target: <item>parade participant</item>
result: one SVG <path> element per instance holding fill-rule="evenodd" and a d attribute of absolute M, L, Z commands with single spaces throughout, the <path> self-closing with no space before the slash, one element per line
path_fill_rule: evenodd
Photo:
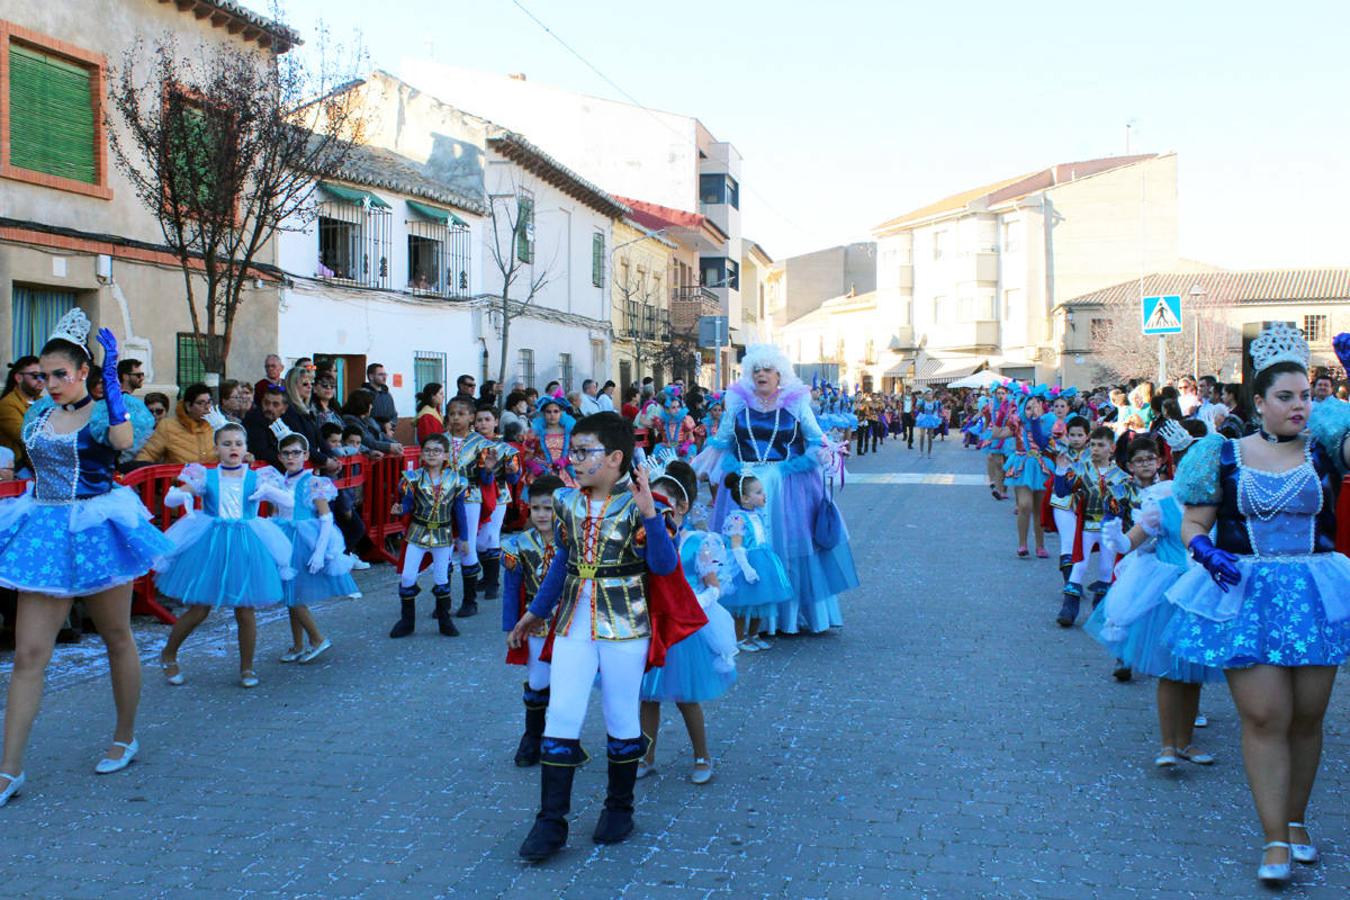
<path fill-rule="evenodd" d="M 412 634 L 415 626 L 415 599 L 420 592 L 417 581 L 421 566 L 426 557 L 430 555 L 433 578 L 432 591 L 440 633 L 445 636 L 459 636 L 451 614 L 451 586 L 449 582 L 451 557 L 458 550 L 461 554 L 470 533 L 464 500 L 468 485 L 461 473 L 449 465 L 450 440 L 445 434 L 431 434 L 421 441 L 420 467 L 403 473 L 399 486 L 399 500 L 393 507 L 393 515 L 412 516 L 404 537 L 404 554 L 399 585 L 400 617 L 389 633 L 391 638 L 401 638 Z"/>
<path fill-rule="evenodd" d="M 1129 532 L 1123 534 L 1121 520 L 1114 517 L 1103 524 L 1102 540 L 1107 549 L 1124 557 L 1115 568 L 1115 582 L 1083 628 L 1116 656 L 1118 681 L 1120 668 L 1158 678 L 1156 701 L 1162 746 L 1154 765 L 1168 769 L 1186 760 L 1199 765 L 1211 765 L 1215 758 L 1193 744 L 1202 684 L 1223 680 L 1222 670 L 1177 658 L 1162 637 L 1178 608 L 1165 601 L 1166 591 L 1189 569 L 1189 560 L 1181 538 L 1183 510 L 1174 497 L 1172 481 L 1162 481 L 1143 489 L 1138 513 Z M 1202 424 L 1192 421 L 1180 424 L 1170 422 L 1163 432 L 1178 460 L 1206 431 Z"/>
<path fill-rule="evenodd" d="M 1037 558 L 1049 558 L 1044 546 L 1044 534 L 1039 512 L 1049 468 L 1046 455 L 1051 447 L 1053 416 L 1044 412 L 1042 395 L 1033 392 L 1024 398 L 1023 413 L 1012 413 L 1006 420 L 1009 436 L 1009 457 L 1005 467 L 1005 484 L 1013 489 L 1016 503 L 1016 521 L 1018 536 L 1017 557 L 1028 558 L 1028 531 L 1033 525 Z"/>
<path fill-rule="evenodd" d="M 708 398 L 704 416 L 697 426 L 695 435 L 697 447 L 701 451 L 710 437 L 717 433 L 724 410 L 724 404 L 722 392 L 713 392 Z"/>
<path fill-rule="evenodd" d="M 1088 570 L 1088 561 L 1094 549 L 1098 552 L 1098 577 L 1087 589 L 1095 600 L 1105 593 L 1110 581 L 1114 564 L 1114 555 L 1100 546 L 1101 526 L 1106 516 L 1119 516 L 1127 504 L 1126 487 L 1129 477 L 1114 462 L 1114 433 L 1107 427 L 1099 426 L 1091 432 L 1089 441 L 1090 455 L 1081 472 L 1072 468 L 1056 472 L 1054 491 L 1061 496 L 1073 494 L 1077 505 L 1073 564 L 1064 593 L 1062 606 L 1056 620 L 1061 627 L 1071 627 L 1076 620 L 1084 593 L 1083 582 Z"/>
<path fill-rule="evenodd" d="M 447 408 L 447 432 L 449 440 L 448 468 L 462 476 L 466 485 L 463 500 L 468 531 L 457 532 L 457 548 L 454 557 L 459 566 L 463 589 L 460 608 L 455 615 L 464 618 L 477 614 L 477 585 L 481 570 L 478 555 L 478 534 L 485 492 L 495 496 L 494 471 L 499 460 L 496 444 L 473 429 L 476 410 L 471 398 L 461 395 L 451 399 Z"/>
<path fill-rule="evenodd" d="M 691 743 L 694 759 L 690 779 L 694 784 L 705 784 L 713 777 L 713 765 L 708 748 L 706 722 L 701 704 L 721 697 L 736 682 L 736 640 L 731 616 L 716 603 L 721 592 L 719 574 L 725 555 L 721 539 L 715 534 L 682 527 L 697 490 L 697 478 L 692 469 L 676 460 L 653 483 L 653 492 L 670 500 L 667 517 L 676 528 L 683 572 L 709 621 L 706 626 L 668 649 L 664 666 L 648 670 L 641 684 L 641 731 L 649 738 L 647 751 L 637 770 L 638 779 L 656 773 L 655 754 L 660 725 L 660 703 L 675 702 L 681 714 Z"/>
<path fill-rule="evenodd" d="M 738 649 L 749 653 L 771 649 L 771 645 L 761 637 L 762 633 L 776 634 L 780 610 L 794 593 L 784 565 L 771 546 L 764 514 L 766 499 L 763 484 L 753 475 L 732 472 L 727 475 L 724 484 L 734 505 L 724 516 L 722 531 L 733 564 L 727 572 L 729 580 L 720 603 L 734 616 Z"/>
<path fill-rule="evenodd" d="M 915 409 L 915 424 L 918 431 L 920 455 L 932 456 L 934 435 L 941 427 L 941 405 L 933 396 L 932 389 L 925 389 L 922 400 L 917 403 Z"/>
<path fill-rule="evenodd" d="M 530 528 L 518 534 L 509 536 L 502 543 L 502 560 L 505 567 L 502 618 L 504 632 L 511 632 L 537 594 L 554 556 L 555 549 L 553 496 L 564 487 L 560 479 L 552 475 L 542 475 L 529 486 L 528 497 Z M 548 623 L 542 619 L 526 637 L 525 643 L 519 649 L 508 652 L 508 663 L 525 665 L 527 676 L 522 697 L 525 710 L 525 730 L 517 748 L 514 760 L 517 767 L 529 767 L 539 762 L 550 690 L 550 664 L 539 659 L 549 630 Z"/>
<path fill-rule="evenodd" d="M 112 745 L 94 770 L 107 775 L 127 767 L 138 753 L 135 725 L 141 682 L 140 659 L 130 629 L 131 582 L 148 572 L 171 546 L 155 526 L 134 492 L 112 482 L 116 457 L 155 427 L 142 408 L 134 415 L 128 412 L 116 375 L 118 352 L 115 336 L 105 328 L 96 336 L 104 351 L 104 401 L 93 402 L 86 383 L 92 359 L 85 345 L 91 323 L 77 308 L 64 315 L 39 355 L 31 382 L 45 385 L 47 396 L 36 399 L 26 407 L 19 438 L 35 480 L 23 495 L 0 504 L 0 586 L 18 591 L 14 658 L 4 717 L 3 757 L 0 761 L 0 807 L 21 790 L 26 780 L 22 759 L 41 698 L 45 673 L 59 633 L 77 596 L 81 598 L 107 649 L 116 713 Z"/>
<path fill-rule="evenodd" d="M 664 446 L 672 449 L 677 459 L 686 459 L 692 457 L 697 450 L 695 443 L 695 423 L 685 406 L 680 389 L 674 385 L 669 385 L 659 394 L 660 410 L 651 418 L 653 437 L 653 449 Z"/>
<path fill-rule="evenodd" d="M 332 481 L 303 469 L 309 450 L 302 435 L 291 433 L 279 439 L 279 456 L 285 468 L 284 477 L 266 476 L 254 499 L 267 500 L 273 507 L 273 519 L 292 543 L 291 567 L 297 574 L 282 586 L 292 634 L 292 646 L 279 658 L 282 663 L 310 663 L 332 648 L 331 641 L 322 635 L 308 606 L 312 603 L 338 596 L 360 596 L 350 572 L 356 559 L 345 552 L 345 543 L 329 506 L 339 493 Z M 259 473 L 274 473 L 273 469 L 264 469 Z"/>
<path fill-rule="evenodd" d="M 983 415 L 984 419 L 982 441 L 991 493 L 995 500 L 1007 500 L 1008 494 L 1004 483 L 1008 434 L 1006 421 L 1014 412 L 1014 407 L 1009 397 L 1009 386 L 1001 383 L 995 388 L 993 401 L 984 408 Z"/>
<path fill-rule="evenodd" d="M 566 400 L 560 394 L 547 395 L 540 399 L 538 413 L 532 421 L 533 446 L 531 455 L 536 473 L 554 474 L 563 480 L 565 486 L 575 487 L 574 475 L 570 461 L 570 440 L 575 421 Z"/>
<path fill-rule="evenodd" d="M 634 449 L 633 428 L 617 413 L 600 413 L 578 421 L 572 435 L 572 454 L 580 488 L 555 492 L 557 549 L 542 586 L 508 638 L 508 646 L 519 649 L 539 624 L 557 612 L 552 631 L 550 693 L 541 756 L 541 806 L 533 827 L 518 852 L 527 860 L 540 861 L 558 852 L 566 842 L 573 776 L 588 757 L 578 739 L 597 671 L 607 732 L 608 792 L 593 838 L 596 843 L 617 843 L 632 833 L 635 769 L 646 748 L 639 721 L 639 689 L 645 668 L 664 664 L 665 650 L 707 623 L 679 570 L 678 556 L 649 486 L 645 470 L 631 465 Z"/>
<path fill-rule="evenodd" d="M 1066 586 L 1073 566 L 1073 551 L 1077 530 L 1077 503 L 1072 491 L 1062 495 L 1053 490 L 1053 474 L 1049 499 L 1055 529 L 1060 539 L 1059 567 Z M 1087 419 L 1080 416 L 1073 416 L 1066 421 L 1063 443 L 1056 458 L 1056 471 L 1073 472 L 1075 477 L 1082 477 L 1083 469 L 1088 457 L 1089 432 L 1093 429 Z"/>
<path fill-rule="evenodd" d="M 786 568 L 794 591 L 779 615 L 777 629 L 794 634 L 801 628 L 817 633 L 843 625 L 837 595 L 859 584 L 846 528 L 836 507 L 826 496 L 821 466 L 831 452 L 809 406 L 809 389 L 796 377 L 786 356 L 774 346 L 761 344 L 749 347 L 742 362 L 743 377 L 728 390 L 721 427 L 696 460 L 695 469 L 720 483 L 732 472 L 756 475 L 765 489 L 769 536 L 774 550 Z M 708 530 L 720 531 L 727 514 L 734 506 L 727 491 L 719 491 Z"/>
<path fill-rule="evenodd" d="M 281 603 L 284 597 L 283 581 L 293 577 L 291 543 L 273 521 L 258 516 L 260 477 L 245 464 L 246 442 L 244 426 L 228 423 L 221 416 L 213 423 L 218 467 L 207 469 L 196 463 L 185 466 L 164 500 L 166 508 L 183 506 L 187 514 L 165 532 L 174 547 L 156 573 L 156 586 L 161 593 L 187 603 L 188 609 L 177 620 L 160 655 L 160 664 L 169 685 L 183 685 L 184 677 L 176 656 L 180 646 L 214 609 L 224 607 L 234 610 L 239 647 L 241 687 L 254 688 L 259 682 L 253 663 L 256 644 L 256 609 Z M 195 496 L 202 498 L 202 512 L 191 512 Z"/>
<path fill-rule="evenodd" d="M 1331 400 L 1311 405 L 1307 343 L 1298 330 L 1281 321 L 1263 331 L 1250 347 L 1255 373 L 1252 392 L 1260 425 L 1259 433 L 1236 440 L 1213 434 L 1189 450 L 1178 473 L 1174 494 L 1186 509 L 1181 535 L 1197 564 L 1167 592 L 1167 599 L 1180 608 L 1165 635 L 1177 657 L 1223 668 L 1241 720 L 1243 758 L 1265 841 L 1257 878 L 1277 884 L 1291 879 L 1291 861 L 1313 864 L 1319 856 L 1307 829 L 1307 808 L 1320 761 L 1324 717 L 1338 668 L 1350 652 L 1350 561 L 1335 549 L 1337 483 L 1350 465 L 1350 406 Z M 1350 335 L 1341 334 L 1334 343 L 1343 362 L 1350 358 Z"/>
<path fill-rule="evenodd" d="M 502 554 L 501 545 L 504 522 L 513 501 L 513 489 L 520 483 L 520 462 L 515 448 L 501 440 L 497 432 L 497 415 L 494 408 L 480 406 L 474 414 L 474 428 L 476 433 L 491 444 L 495 452 L 495 465 L 492 470 L 492 484 L 482 488 L 482 503 L 476 540 L 477 553 L 482 572 L 479 584 L 484 600 L 498 599 L 501 595 L 500 575 Z"/>

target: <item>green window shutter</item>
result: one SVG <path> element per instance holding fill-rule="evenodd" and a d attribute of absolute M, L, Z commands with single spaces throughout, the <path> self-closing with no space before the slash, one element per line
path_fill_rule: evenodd
<path fill-rule="evenodd" d="M 92 95 L 92 74 L 89 69 L 17 44 L 8 47 L 10 70 L 10 162 L 16 167 L 96 185 L 98 177 L 97 162 L 95 104 Z"/>
<path fill-rule="evenodd" d="M 532 255 L 534 232 L 534 201 L 532 197 L 518 197 L 518 205 L 516 227 L 517 256 L 520 261 L 528 263 L 532 261 Z"/>
<path fill-rule="evenodd" d="M 593 236 L 592 282 L 595 287 L 604 287 L 604 247 L 605 243 L 603 234 L 597 232 Z"/>

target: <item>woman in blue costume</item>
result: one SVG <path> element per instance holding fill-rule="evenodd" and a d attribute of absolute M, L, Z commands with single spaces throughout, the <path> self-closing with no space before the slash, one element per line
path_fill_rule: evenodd
<path fill-rule="evenodd" d="M 104 775 L 125 768 L 136 757 L 135 721 L 141 686 L 140 658 L 130 630 L 131 582 L 148 572 L 171 547 L 133 491 L 113 483 L 117 455 L 148 437 L 155 424 L 142 405 L 133 416 L 126 408 L 117 377 L 117 342 L 110 331 L 101 328 L 97 337 L 105 352 L 103 370 L 104 402 L 94 402 L 86 386 L 91 358 L 85 346 L 90 324 L 82 311 L 71 310 L 41 352 L 39 364 L 48 396 L 36 401 L 26 412 L 21 436 L 36 479 L 23 496 L 0 503 L 0 585 L 18 591 L 14 665 L 5 706 L 3 756 L 0 760 L 0 807 L 24 787 L 23 755 L 40 702 L 46 666 L 75 597 L 81 597 L 107 648 L 117 718 L 111 748 L 94 769 Z"/>
<path fill-rule="evenodd" d="M 795 593 L 779 608 L 778 630 L 794 634 L 801 628 L 817 633 L 843 624 L 836 595 L 859 584 L 846 531 L 840 521 L 832 548 L 816 543 L 818 517 L 829 515 L 821 466 L 829 451 L 811 408 L 809 390 L 795 375 L 785 355 L 774 346 L 760 344 L 748 349 L 742 363 L 744 376 L 726 392 L 726 410 L 719 429 L 694 466 L 718 484 L 731 472 L 754 474 L 763 483 L 768 500 L 767 515 L 772 546 L 785 565 Z M 708 530 L 719 531 L 732 502 L 728 491 L 719 491 Z"/>
<path fill-rule="evenodd" d="M 1258 434 L 1235 440 L 1212 434 L 1190 450 L 1179 469 L 1174 492 L 1186 510 L 1181 534 L 1197 564 L 1167 592 L 1167 599 L 1180 608 L 1165 635 L 1178 658 L 1224 669 L 1241 720 L 1243 759 L 1266 843 L 1257 879 L 1275 884 L 1291 879 L 1291 860 L 1311 864 L 1319 858 L 1304 822 L 1322 750 L 1324 717 L 1338 668 L 1350 652 L 1350 559 L 1335 551 L 1335 491 L 1349 463 L 1350 405 L 1329 399 L 1312 407 L 1307 369 L 1308 348 L 1299 331 L 1281 322 L 1261 333 L 1251 348 L 1255 371 L 1252 396 L 1262 424 Z M 1342 361 L 1350 361 L 1350 335 L 1341 334 L 1335 343 Z"/>
<path fill-rule="evenodd" d="M 1047 476 L 1052 473 L 1052 434 L 1055 416 L 1044 411 L 1046 390 L 1043 386 L 1023 395 L 1021 411 L 1013 413 L 1006 418 L 1008 458 L 1004 469 L 1006 486 L 1013 490 L 1016 504 L 1016 521 L 1018 536 L 1017 556 L 1024 558 L 1029 557 L 1028 530 L 1034 530 L 1036 557 L 1047 558 L 1048 554 L 1044 547 L 1044 531 L 1039 512 L 1046 485 Z"/>
<path fill-rule="evenodd" d="M 916 403 L 914 410 L 915 418 L 915 427 L 919 429 L 919 443 L 920 455 L 932 456 L 934 436 L 942 426 L 941 403 L 935 399 L 931 388 L 924 391 L 923 399 Z"/>
<path fill-rule="evenodd" d="M 1132 530 L 1123 534 L 1120 518 L 1112 518 L 1103 523 L 1102 540 L 1107 549 L 1123 557 L 1115 569 L 1115 581 L 1083 629 L 1104 645 L 1121 667 L 1159 679 L 1156 700 L 1162 747 L 1154 762 L 1159 767 L 1174 767 L 1184 759 L 1199 765 L 1211 765 L 1213 757 L 1192 744 L 1203 683 L 1223 681 L 1223 670 L 1176 657 L 1163 637 L 1178 608 L 1165 601 L 1166 592 L 1191 566 L 1181 536 L 1183 510 L 1173 494 L 1174 482 L 1162 481 L 1145 490 Z M 1197 438 L 1205 436 L 1205 426 L 1194 419 L 1183 423 L 1170 422 L 1162 434 L 1172 450 L 1174 459 L 1180 460 Z"/>

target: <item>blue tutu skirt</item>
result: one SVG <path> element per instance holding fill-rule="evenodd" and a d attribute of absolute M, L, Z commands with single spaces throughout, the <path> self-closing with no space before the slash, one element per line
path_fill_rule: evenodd
<path fill-rule="evenodd" d="M 1224 669 L 1263 665 L 1286 666 L 1339 666 L 1350 656 L 1350 618 L 1329 619 L 1327 607 L 1340 611 L 1350 597 L 1350 561 L 1338 553 L 1324 553 L 1293 560 L 1265 560 L 1242 557 L 1237 564 L 1243 580 L 1225 595 L 1202 567 L 1194 567 L 1168 591 L 1167 598 L 1180 608 L 1168 625 L 1164 638 L 1177 656 L 1192 662 Z"/>
<path fill-rule="evenodd" d="M 1010 451 L 1011 438 L 996 439 L 988 437 L 987 432 L 985 438 L 989 441 L 988 445 L 982 448 L 982 452 L 987 455 L 994 454 L 1002 454 L 1007 455 Z"/>
<path fill-rule="evenodd" d="M 290 567 L 291 546 L 279 528 L 268 519 L 223 520 L 198 513 L 179 520 L 166 534 L 177 546 L 156 575 L 156 584 L 161 593 L 190 605 L 237 607 L 261 607 L 279 604 L 284 600 L 283 581 L 296 574 Z"/>
<path fill-rule="evenodd" d="M 341 532 L 335 525 L 331 528 L 325 556 L 327 563 L 318 573 L 311 573 L 307 567 L 317 545 L 322 523 L 316 519 L 299 521 L 274 520 L 279 528 L 292 544 L 290 567 L 295 573 L 295 577 L 282 581 L 285 606 L 305 606 L 334 597 L 359 594 L 359 590 L 350 573 L 355 559 L 346 554 Z"/>
<path fill-rule="evenodd" d="M 1047 476 L 1037 460 L 1025 454 L 1014 454 L 1007 462 L 1004 467 L 1006 488 L 1026 487 L 1034 491 L 1044 490 Z"/>
<path fill-rule="evenodd" d="M 719 601 L 722 607 L 735 616 L 747 619 L 762 619 L 774 616 L 779 605 L 792 596 L 793 590 L 782 562 L 770 549 L 761 547 L 746 551 L 748 561 L 759 577 L 758 581 L 752 584 L 747 581 L 733 560 L 729 565 L 736 569 L 729 588 Z"/>
<path fill-rule="evenodd" d="M 928 429 L 938 429 L 942 424 L 942 420 L 940 416 L 936 414 L 921 414 L 915 418 L 915 426 L 919 428 Z"/>
<path fill-rule="evenodd" d="M 736 682 L 734 625 L 729 614 L 714 604 L 707 610 L 710 623 L 668 649 L 664 667 L 650 669 L 643 677 L 640 690 L 641 700 L 651 702 L 700 703 L 720 698 Z"/>
<path fill-rule="evenodd" d="M 1222 669 L 1197 664 L 1175 656 L 1164 638 L 1168 625 L 1179 611 L 1171 603 L 1161 602 L 1141 616 L 1124 629 L 1124 638 L 1119 638 L 1106 627 L 1106 603 L 1100 604 L 1084 625 L 1084 630 L 1103 645 L 1113 658 L 1122 660 L 1131 670 L 1144 675 L 1188 683 L 1211 683 L 1225 680 Z"/>
<path fill-rule="evenodd" d="M 20 591 L 66 597 L 90 595 L 135 580 L 157 566 L 162 558 L 172 550 L 172 544 L 151 521 L 151 517 L 134 492 L 120 486 L 99 497 L 59 504 L 36 502 L 30 493 L 0 503 L 0 586 Z"/>

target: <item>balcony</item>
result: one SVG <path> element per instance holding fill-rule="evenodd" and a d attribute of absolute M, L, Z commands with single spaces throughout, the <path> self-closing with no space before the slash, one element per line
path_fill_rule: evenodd
<path fill-rule="evenodd" d="M 926 347 L 931 350 L 957 350 L 972 351 L 997 349 L 999 343 L 1000 323 L 994 319 L 985 321 L 951 322 L 935 326 L 928 332 Z"/>
<path fill-rule="evenodd" d="M 999 260 L 997 252 L 983 251 L 967 255 L 962 258 L 962 268 L 959 281 L 973 281 L 979 283 L 997 283 L 999 271 Z"/>
<path fill-rule="evenodd" d="M 717 294 L 711 289 L 698 285 L 674 286 L 671 295 L 670 318 L 674 333 L 681 336 L 697 335 L 698 319 L 703 316 L 713 316 L 721 314 L 721 303 Z"/>
<path fill-rule="evenodd" d="M 653 341 L 668 342 L 671 334 L 671 319 L 668 311 L 653 304 L 641 303 L 630 300 L 625 306 L 624 327 L 618 331 L 619 337 L 634 341 Z"/>

